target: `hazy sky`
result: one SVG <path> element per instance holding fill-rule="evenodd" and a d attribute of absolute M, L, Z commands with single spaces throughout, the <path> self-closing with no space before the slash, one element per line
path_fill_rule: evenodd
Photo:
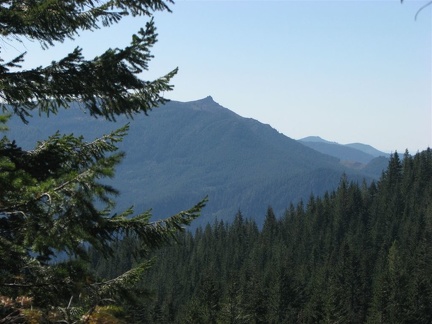
<path fill-rule="evenodd" d="M 178 66 L 180 71 L 173 81 L 176 90 L 165 95 L 174 100 L 187 101 L 196 100 L 211 95 L 216 102 L 242 116 L 254 118 L 275 128 L 280 132 L 294 139 L 315 135 L 343 144 L 355 142 L 367 143 L 381 150 L 404 152 L 406 147 L 412 153 L 432 145 L 432 46 L 431 8 L 425 8 L 414 21 L 415 12 L 427 1 L 406 0 L 402 5 L 399 0 L 363 1 L 185 1 L 178 0 L 172 7 L 173 13 L 157 13 L 155 20 L 159 35 L 159 41 L 153 51 L 155 58 L 143 78 L 155 78 Z M 77 46 L 83 47 L 85 56 L 93 57 L 108 47 L 124 46 L 129 42 L 131 33 L 135 32 L 146 22 L 144 18 L 126 20 L 116 27 L 83 35 L 75 41 L 41 52 L 36 44 L 27 44 L 29 63 L 41 65 L 61 58 L 62 54 Z M 22 46 L 15 45 L 7 50 L 11 56 L 22 50 Z"/>

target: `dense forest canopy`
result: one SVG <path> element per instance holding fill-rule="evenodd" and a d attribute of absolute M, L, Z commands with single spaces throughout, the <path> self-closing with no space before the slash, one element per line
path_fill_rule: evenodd
<path fill-rule="evenodd" d="M 152 303 L 146 301 L 129 312 L 135 319 L 150 323 L 384 323 L 432 323 L 432 150 L 428 149 L 411 157 L 407 152 L 401 159 L 397 153 L 392 155 L 388 167 L 379 180 L 369 185 L 349 182 L 344 176 L 336 190 L 289 207 L 282 217 L 277 217 L 269 206 L 263 227 L 259 227 L 239 211 L 231 225 L 218 220 L 192 233 L 180 234 L 181 244 L 166 248 L 157 253 L 158 260 L 142 281 L 144 286 L 153 290 Z M 129 250 L 133 242 L 117 247 L 117 263 L 107 263 L 96 258 L 94 263 L 100 274 L 107 277 L 114 276 L 130 261 Z"/>
<path fill-rule="evenodd" d="M 197 230 L 194 234 L 181 231 L 198 216 L 206 202 L 206 198 L 190 209 L 156 222 L 150 222 L 150 211 L 135 213 L 132 208 L 114 213 L 116 189 L 104 183 L 104 179 L 113 177 L 115 168 L 125 155 L 117 147 L 129 130 L 127 125 L 90 142 L 80 136 L 56 133 L 27 151 L 6 135 L 9 115 L 18 115 L 24 123 L 31 122 L 31 114 L 49 116 L 76 103 L 91 116 L 114 120 L 119 116 L 131 117 L 140 113 L 145 114 L 167 101 L 163 95 L 172 89 L 171 79 L 177 72 L 176 68 L 155 80 L 140 79 L 152 57 L 150 50 L 158 38 L 152 16 L 155 11 L 169 11 L 170 0 L 0 0 L 1 50 L 12 41 L 34 40 L 47 49 L 67 39 L 78 37 L 82 31 L 108 27 L 119 22 L 126 16 L 144 16 L 149 20 L 131 39 L 130 45 L 124 48 L 108 49 L 92 59 L 85 59 L 79 46 L 61 60 L 27 70 L 20 67 L 28 53 L 22 53 L 10 60 L 0 57 L 0 131 L 5 134 L 0 141 L 0 323 L 77 322 L 102 323 L 141 322 L 232 323 L 314 323 L 319 322 L 432 323 L 432 154 L 430 149 L 412 156 L 394 154 L 380 180 L 371 184 L 350 182 L 344 176 L 336 190 L 289 207 L 283 216 L 277 217 L 269 206 L 262 229 L 239 211 L 233 223 L 215 222 Z M 176 240 L 180 242 L 157 252 L 153 251 Z"/>

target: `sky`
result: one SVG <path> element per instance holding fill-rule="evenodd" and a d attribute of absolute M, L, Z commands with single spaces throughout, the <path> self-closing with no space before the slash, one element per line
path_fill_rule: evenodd
<path fill-rule="evenodd" d="M 282 1 L 229 1 L 179 0 L 171 7 L 172 13 L 164 12 L 155 14 L 155 21 L 160 39 L 151 52 L 155 55 L 149 70 L 141 76 L 145 79 L 154 79 L 179 66 L 179 74 L 171 81 L 176 88 L 165 97 L 180 101 L 191 101 L 210 96 L 219 104 L 244 117 L 253 118 L 271 126 L 288 137 L 298 139 L 308 136 L 316 136 L 343 144 L 358 142 L 368 144 L 386 152 L 404 152 L 407 148 L 412 154 L 432 146 L 432 6 L 425 8 L 415 17 L 417 12 L 427 1 L 405 0 L 403 4 L 398 0 L 360 1 L 349 0 L 329 1 L 322 0 Z M 26 67 L 44 65 L 63 56 L 77 46 L 83 47 L 83 54 L 91 58 L 101 53 L 108 47 L 122 47 L 127 45 L 132 34 L 145 24 L 148 18 L 138 17 L 125 19 L 119 25 L 91 33 L 84 33 L 74 41 L 69 41 L 44 51 L 36 43 L 12 44 L 5 52 L 12 56 L 24 50 L 28 51 Z"/>

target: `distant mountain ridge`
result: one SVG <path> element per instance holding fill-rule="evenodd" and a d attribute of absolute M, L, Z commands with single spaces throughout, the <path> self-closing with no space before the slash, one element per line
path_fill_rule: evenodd
<path fill-rule="evenodd" d="M 33 117 L 27 126 L 14 117 L 9 124 L 10 130 L 8 137 L 17 140 L 18 145 L 31 148 L 37 140 L 41 140 L 55 132 L 81 134 L 89 141 L 129 122 L 131 130 L 119 147 L 126 152 L 126 157 L 118 169 L 113 184 L 121 193 L 117 200 L 119 210 L 134 205 L 137 212 L 152 208 L 155 218 L 164 217 L 188 208 L 208 194 L 209 202 L 199 220 L 201 224 L 219 219 L 230 221 L 240 209 L 246 217 L 254 218 L 260 225 L 270 204 L 276 212 L 286 210 L 291 202 L 295 203 L 302 199 L 308 199 L 311 193 L 318 195 L 337 187 L 343 172 L 352 180 L 359 181 L 376 179 L 387 165 L 387 161 L 382 161 L 370 169 L 366 168 L 359 170 L 342 165 L 336 157 L 321 153 L 278 132 L 270 126 L 249 118 L 244 118 L 218 104 L 210 96 L 200 100 L 185 102 L 172 101 L 150 112 L 149 116 L 137 115 L 132 121 L 119 117 L 116 123 L 93 118 L 85 114 L 75 105 L 49 118 Z"/>
<path fill-rule="evenodd" d="M 359 143 L 351 143 L 349 144 L 345 144 L 345 146 L 354 148 L 355 149 L 362 151 L 375 157 L 384 156 L 389 156 L 389 153 L 387 153 L 380 151 L 376 149 L 370 145 Z"/>
<path fill-rule="evenodd" d="M 342 144 L 335 142 L 331 142 L 322 138 L 318 136 L 309 136 L 298 140 L 303 144 L 321 153 L 336 157 L 344 163 L 348 163 L 349 162 L 353 163 L 357 162 L 363 164 L 364 166 L 375 158 L 380 157 L 389 157 L 389 154 L 378 150 L 369 145 L 360 143 Z"/>

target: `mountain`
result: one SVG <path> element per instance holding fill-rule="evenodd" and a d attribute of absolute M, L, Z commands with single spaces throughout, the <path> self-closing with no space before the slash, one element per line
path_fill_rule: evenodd
<path fill-rule="evenodd" d="M 352 143 L 348 144 L 345 144 L 345 146 L 353 148 L 361 151 L 371 155 L 375 157 L 385 156 L 389 156 L 389 154 L 378 150 L 371 146 L 366 144 L 358 143 Z"/>
<path fill-rule="evenodd" d="M 58 130 L 62 133 L 82 134 L 89 141 L 130 122 L 130 132 L 119 147 L 127 153 L 122 164 L 118 167 L 116 177 L 112 180 L 114 185 L 121 193 L 117 200 L 118 210 L 134 205 L 137 212 L 152 208 L 155 218 L 164 217 L 188 208 L 208 194 L 209 202 L 199 220 L 201 224 L 219 219 L 231 221 L 239 209 L 247 217 L 254 218 L 258 224 L 262 223 L 267 208 L 270 204 L 276 212 L 285 210 L 291 202 L 295 203 L 302 199 L 308 199 L 311 194 L 320 195 L 337 186 L 343 173 L 354 181 L 371 180 L 381 175 L 381 170 L 358 170 L 342 165 L 336 157 L 321 153 L 278 132 L 270 126 L 249 118 L 242 117 L 216 103 L 210 96 L 197 101 L 181 102 L 172 101 L 150 112 L 149 116 L 137 115 L 132 121 L 120 117 L 115 123 L 91 117 L 82 112 L 77 104 L 48 118 L 33 117 L 27 126 L 14 116 L 9 124 L 10 130 L 8 137 L 16 140 L 17 144 L 30 149 L 36 140 L 41 140 Z"/>
<path fill-rule="evenodd" d="M 376 149 L 369 145 L 359 143 L 355 143 L 343 145 L 336 142 L 330 142 L 318 136 L 309 136 L 299 140 L 301 143 L 317 151 L 340 159 L 344 164 L 359 168 L 363 167 L 374 159 L 380 157 L 387 157 L 390 155 Z"/>
<path fill-rule="evenodd" d="M 325 143 L 330 144 L 338 144 L 335 142 L 331 142 L 322 138 L 318 136 L 310 136 L 303 138 L 298 141 L 307 142 Z"/>

